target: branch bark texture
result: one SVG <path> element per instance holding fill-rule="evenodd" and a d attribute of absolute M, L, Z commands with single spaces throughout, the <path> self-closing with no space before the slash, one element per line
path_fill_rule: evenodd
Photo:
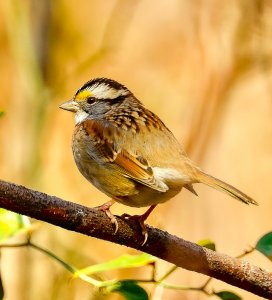
<path fill-rule="evenodd" d="M 109 241 L 146 252 L 183 268 L 213 277 L 268 299 L 272 299 L 272 273 L 251 264 L 243 260 L 239 260 L 220 253 L 209 250 L 191 242 L 187 241 L 155 228 L 148 226 L 148 242 L 142 247 L 143 238 L 140 226 L 133 220 L 125 220 L 118 218 L 119 231 L 114 235 L 114 227 L 104 213 L 92 208 L 87 207 L 36 191 L 11 183 L 0 180 L 0 207 L 67 229 L 90 236 Z"/>

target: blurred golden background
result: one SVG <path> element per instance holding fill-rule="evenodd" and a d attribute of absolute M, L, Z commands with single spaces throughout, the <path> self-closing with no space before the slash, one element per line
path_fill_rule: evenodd
<path fill-rule="evenodd" d="M 184 191 L 167 203 L 158 206 L 147 222 L 191 241 L 209 238 L 216 242 L 217 250 L 233 256 L 238 255 L 262 235 L 271 230 L 272 194 L 271 174 L 272 160 L 272 2 L 263 0 L 188 1 L 180 0 L 111 0 L 89 1 L 7 0 L 0 3 L 0 58 L 1 66 L 0 89 L 0 110 L 6 113 L 0 120 L 0 135 L 1 179 L 19 183 L 38 190 L 89 206 L 96 206 L 105 202 L 108 198 L 98 191 L 80 175 L 73 160 L 71 149 L 71 138 L 74 125 L 73 116 L 58 109 L 59 104 L 70 98 L 85 81 L 95 77 L 109 77 L 123 83 L 150 109 L 159 115 L 180 141 L 190 157 L 209 173 L 232 184 L 259 201 L 260 207 L 246 206 L 223 194 L 201 185 L 195 187 L 200 197 Z M 30 249 L 6 249 L 1 252 L 1 271 L 6 295 L 4 300 L 103 299 L 88 284 L 71 278 L 69 273 L 49 258 Z M 40 226 L 34 233 L 33 240 L 79 268 L 94 263 L 100 263 L 117 257 L 123 253 L 136 253 L 130 249 L 77 234 L 40 222 Z M 172 291 L 148 286 L 152 300 L 169 299 L 208 299 L 205 295 L 195 292 Z M 173 274 L 169 279 L 172 283 L 194 286 L 206 281 L 204 276 L 181 270 Z M 106 278 L 136 278 L 149 275 L 149 269 L 106 273 Z M 225 289 L 234 291 L 246 299 L 257 299 L 258 297 L 214 280 L 209 285 L 216 290 Z M 113 207 L 113 213 L 140 214 L 144 209 L 129 208 L 118 204 Z M 266 259 L 256 253 L 245 258 L 250 261 L 265 268 L 272 267 Z M 169 264 L 160 261 L 158 271 L 161 275 L 169 268 Z M 109 299 L 121 299 L 111 295 Z"/>

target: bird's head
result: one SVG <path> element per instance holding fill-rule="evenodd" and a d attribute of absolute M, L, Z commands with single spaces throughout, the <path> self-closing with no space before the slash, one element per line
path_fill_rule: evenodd
<path fill-rule="evenodd" d="M 114 110 L 115 107 L 119 107 L 126 99 L 133 95 L 126 87 L 119 83 L 113 80 L 105 78 L 96 78 L 85 83 L 76 93 L 72 99 L 60 105 L 61 109 L 67 110 L 75 113 L 76 123 L 80 123 L 88 118 L 93 119 L 100 119 L 111 110 Z"/>

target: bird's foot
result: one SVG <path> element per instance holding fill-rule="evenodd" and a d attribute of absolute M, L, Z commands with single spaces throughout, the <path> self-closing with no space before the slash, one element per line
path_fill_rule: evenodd
<path fill-rule="evenodd" d="M 116 234 L 118 230 L 118 224 L 117 219 L 112 213 L 110 210 L 110 207 L 115 203 L 114 200 L 111 200 L 107 202 L 101 205 L 102 206 L 95 207 L 96 210 L 97 208 L 97 210 L 105 212 L 108 217 L 111 221 L 111 223 L 115 225 L 115 229 L 114 234 Z"/>
<path fill-rule="evenodd" d="M 144 236 L 144 240 L 141 246 L 143 246 L 146 242 L 148 238 L 148 235 L 145 223 L 143 222 L 146 220 L 141 217 L 144 215 L 130 215 L 125 213 L 125 214 L 120 215 L 122 216 L 120 217 L 123 218 L 127 220 L 136 220 L 139 224 L 141 228 L 142 234 Z"/>
<path fill-rule="evenodd" d="M 156 206 L 157 205 L 153 205 L 149 207 L 149 208 L 144 214 L 140 215 L 132 215 L 126 214 L 126 213 L 121 215 L 121 217 L 127 220 L 136 220 L 139 224 L 141 228 L 142 232 L 143 237 L 144 235 L 144 240 L 141 246 L 144 246 L 147 241 L 148 237 L 148 234 L 147 229 L 145 223 L 144 223 L 150 214 L 154 209 Z"/>

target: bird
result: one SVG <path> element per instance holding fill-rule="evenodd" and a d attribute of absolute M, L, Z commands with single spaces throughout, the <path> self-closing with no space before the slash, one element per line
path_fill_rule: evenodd
<path fill-rule="evenodd" d="M 92 79 L 81 86 L 72 98 L 59 106 L 62 109 L 73 112 L 75 116 L 75 127 L 72 139 L 72 150 L 75 162 L 82 175 L 98 189 L 108 196 L 110 200 L 95 208 L 105 212 L 115 226 L 115 234 L 118 229 L 118 223 L 116 218 L 109 209 L 116 202 L 132 207 L 149 207 L 144 214 L 132 216 L 127 214 L 121 215 L 125 218 L 133 218 L 139 220 L 144 238 L 143 246 L 146 242 L 148 237 L 145 221 L 156 206 L 169 200 L 180 192 L 184 188 L 197 195 L 193 185 L 197 183 L 201 183 L 223 192 L 244 203 L 258 205 L 256 201 L 231 185 L 220 180 L 206 173 L 191 160 L 173 134 L 158 116 L 148 109 L 144 105 L 129 89 L 122 84 L 112 79 L 102 77 Z"/>

